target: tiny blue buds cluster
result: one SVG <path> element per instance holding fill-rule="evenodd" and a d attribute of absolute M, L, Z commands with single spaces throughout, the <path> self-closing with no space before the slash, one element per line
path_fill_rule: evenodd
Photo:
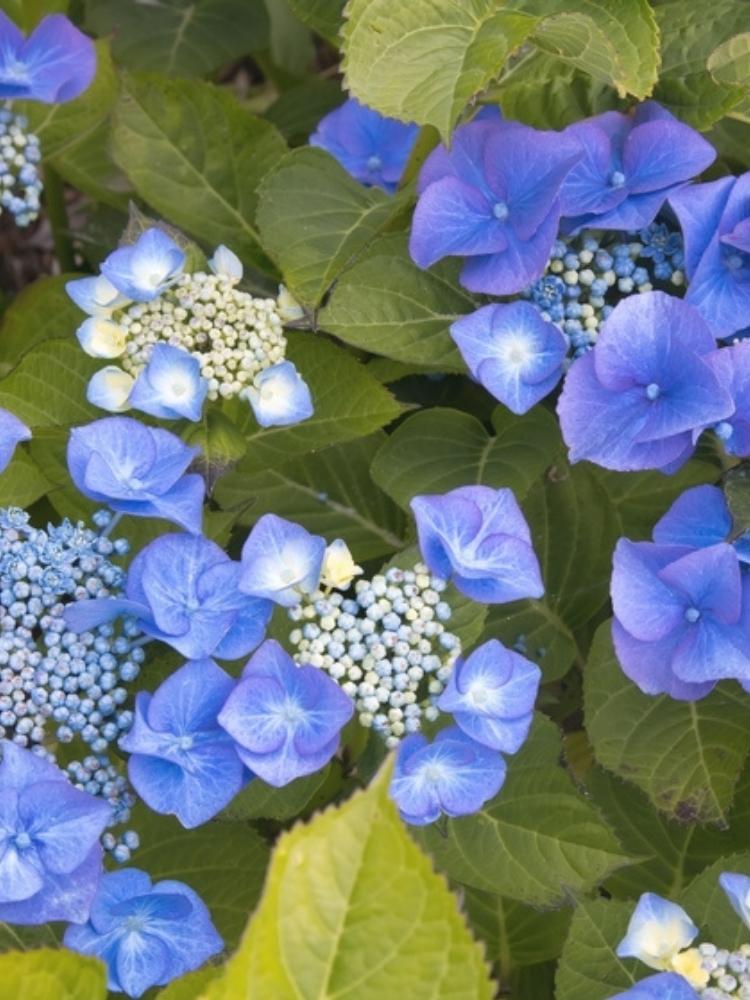
<path fill-rule="evenodd" d="M 12 215 L 18 227 L 27 227 L 38 217 L 43 186 L 39 168 L 41 153 L 38 137 L 28 131 L 28 119 L 7 109 L 0 110 L 0 208 Z"/>

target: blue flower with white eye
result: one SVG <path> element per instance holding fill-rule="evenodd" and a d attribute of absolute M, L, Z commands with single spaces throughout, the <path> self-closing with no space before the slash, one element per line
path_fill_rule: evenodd
<path fill-rule="evenodd" d="M 251 406 L 256 420 L 261 427 L 286 426 L 306 420 L 315 413 L 309 388 L 290 361 L 284 361 L 265 369 L 256 376 L 254 385 L 245 389 L 243 394 L 248 400 Z"/>
<path fill-rule="evenodd" d="M 188 447 L 173 434 L 160 428 L 151 428 L 127 417 L 109 417 L 71 431 L 67 452 L 68 469 L 75 485 L 84 495 L 97 502 L 109 505 L 113 510 L 135 516 L 165 518 L 196 534 L 201 530 L 202 508 L 205 486 L 202 477 L 196 474 L 184 474 L 200 449 Z"/>
<path fill-rule="evenodd" d="M 62 943 L 71 950 L 101 959 L 107 965 L 109 989 L 136 998 L 153 986 L 161 986 L 197 968 L 223 949 L 223 942 L 212 922 L 210 913 L 200 898 L 190 887 L 179 881 L 167 880 L 153 883 L 145 872 L 131 867 L 104 875 L 88 922 L 79 926 L 68 926 Z"/>
<path fill-rule="evenodd" d="M 301 526 L 271 513 L 261 517 L 251 531 L 243 546 L 241 557 L 242 571 L 239 586 L 245 594 L 270 600 L 284 607 L 292 607 L 298 604 L 302 595 L 313 593 L 318 587 L 326 550 L 326 541 L 321 537 L 310 534 Z"/>
<path fill-rule="evenodd" d="M 119 746 L 129 753 L 128 774 L 131 783 L 142 800 L 157 813 L 176 815 L 185 828 L 194 828 L 208 821 L 232 800 L 244 783 L 244 767 L 237 754 L 231 737 L 217 723 L 218 714 L 235 686 L 235 681 L 210 659 L 189 661 L 164 681 L 153 695 L 141 691 L 136 697 L 133 727 L 119 741 Z"/>
<path fill-rule="evenodd" d="M 242 594 L 238 586 L 241 573 L 240 564 L 231 560 L 217 544 L 199 535 L 171 534 L 159 537 L 147 545 L 136 557 L 129 568 L 124 598 L 101 598 L 79 601 L 66 607 L 64 617 L 71 630 L 80 633 L 124 615 L 136 617 L 143 632 L 170 645 L 189 660 L 210 657 L 233 659 L 246 655 L 262 641 L 272 609 L 271 602 Z"/>
<path fill-rule="evenodd" d="M 750 928 L 750 877 L 743 874 L 725 872 L 720 875 L 719 883 L 733 908 L 748 928 Z"/>
<path fill-rule="evenodd" d="M 122 247 L 111 253 L 101 265 L 101 272 L 119 292 L 131 300 L 142 302 L 152 301 L 164 292 L 181 274 L 185 263 L 185 254 L 171 237 L 158 228 L 150 228 L 140 235 L 134 244 Z"/>
<path fill-rule="evenodd" d="M 532 722 L 534 706 L 541 678 L 541 671 L 537 665 L 493 639 L 476 648 L 467 658 L 457 660 L 446 687 L 437 701 L 437 708 L 452 715 L 457 726 L 474 740 L 492 749 L 510 754 L 517 752 L 526 740 Z"/>
<path fill-rule="evenodd" d="M 86 919 L 102 872 L 102 850 L 99 839 L 111 817 L 111 808 L 107 803 L 73 787 L 56 766 L 43 758 L 8 741 L 0 742 L 0 921 L 21 924 L 38 924 L 60 920 L 80 922 Z"/>
<path fill-rule="evenodd" d="M 610 1000 L 699 1000 L 699 995 L 686 979 L 677 973 L 667 972 L 642 980 L 626 991 L 615 996 Z"/>
<path fill-rule="evenodd" d="M 410 503 L 415 517 L 420 548 L 425 561 L 432 572 L 445 579 L 452 579 L 456 587 L 471 599 L 484 603 L 504 603 L 524 598 L 539 598 L 544 592 L 538 561 L 533 549 L 528 525 L 511 490 L 506 488 L 497 490 L 484 486 L 469 486 L 455 489 L 443 495 L 415 496 Z"/>
<path fill-rule="evenodd" d="M 494 116 L 471 122 L 456 129 L 450 151 L 440 148 L 429 155 L 419 177 L 419 198 L 412 222 L 410 253 L 417 265 L 425 269 L 446 256 L 468 257 L 461 272 L 461 283 L 470 290 L 505 296 L 521 291 L 544 272 L 557 234 L 560 215 L 559 193 L 565 177 L 583 153 L 578 142 L 559 133 L 539 131 L 514 122 L 507 122 Z"/>
<path fill-rule="evenodd" d="M 656 290 L 621 300 L 604 324 L 595 347 L 571 365 L 557 406 L 562 432 L 573 462 L 585 459 L 609 469 L 621 471 L 656 469 L 669 473 L 680 467 L 693 453 L 697 431 L 731 417 L 736 407 L 727 388 L 722 384 L 709 359 L 716 347 L 712 332 L 697 310 L 688 303 Z"/>
<path fill-rule="evenodd" d="M 236 742 L 237 753 L 246 766 L 268 784 L 281 787 L 298 777 L 316 772 L 329 761 L 338 748 L 341 730 L 354 714 L 354 703 L 326 673 L 312 666 L 299 666 L 274 640 L 267 640 L 255 653 L 245 667 L 240 680 L 219 714 L 219 723 Z"/>
<path fill-rule="evenodd" d="M 718 337 L 727 337 L 747 327 L 750 310 L 750 171 L 737 178 L 727 177 L 707 183 L 688 187 L 671 195 L 669 202 L 680 223 L 685 243 L 685 268 L 688 280 L 686 300 L 696 307 Z"/>
<path fill-rule="evenodd" d="M 413 825 L 426 825 L 436 821 L 443 814 L 454 817 L 472 814 L 480 810 L 485 802 L 497 795 L 505 780 L 506 766 L 502 757 L 487 747 L 478 743 L 456 727 L 450 727 L 439 732 L 431 744 L 420 734 L 408 735 L 398 748 L 389 794 L 395 802 L 403 819 Z"/>
<path fill-rule="evenodd" d="M 679 906 L 652 893 L 645 893 L 640 898 L 628 926 L 626 935 L 618 945 L 616 951 L 617 956 L 623 958 L 637 958 L 651 968 L 658 970 L 669 970 L 673 960 L 683 949 L 688 948 L 700 932 L 686 912 Z"/>
<path fill-rule="evenodd" d="M 87 400 L 93 405 L 110 412 L 119 413 L 130 409 L 129 397 L 135 381 L 133 376 L 117 366 L 111 365 L 105 367 L 94 373 L 88 383 L 86 393 Z"/>
<path fill-rule="evenodd" d="M 73 25 L 63 14 L 53 14 L 43 18 L 27 38 L 4 12 L 0 11 L 0 99 L 28 99 L 50 104 L 59 104 L 76 98 L 90 86 L 96 73 L 96 54 L 93 42 Z"/>
<path fill-rule="evenodd" d="M 715 425 L 713 429 L 728 453 L 742 457 L 750 456 L 750 341 L 744 340 L 730 346 L 724 347 L 710 355 L 709 360 L 721 383 L 729 392 L 734 402 L 734 410 L 731 415 Z"/>
<path fill-rule="evenodd" d="M 86 312 L 90 316 L 100 316 L 107 317 L 115 310 L 127 305 L 130 300 L 119 292 L 117 288 L 103 275 L 74 279 L 66 283 L 65 288 L 68 295 L 82 311 Z"/>
<path fill-rule="evenodd" d="M 474 378 L 514 413 L 523 414 L 553 390 L 563 375 L 563 365 L 568 349 L 568 341 L 557 326 L 544 320 L 537 309 L 528 302 L 487 305 L 451 324 L 450 333 Z"/>
<path fill-rule="evenodd" d="M 129 396 L 129 404 L 134 408 L 162 419 L 187 419 L 193 421 L 200 420 L 204 401 L 208 392 L 208 381 L 201 376 L 201 363 L 196 356 L 182 349 L 163 343 L 156 343 L 153 348 L 147 366 L 138 374 Z"/>
<path fill-rule="evenodd" d="M 4 471 L 12 459 L 16 448 L 19 443 L 32 437 L 31 431 L 25 424 L 9 411 L 0 408 L 0 472 Z"/>
<path fill-rule="evenodd" d="M 560 193 L 564 232 L 575 233 L 586 227 L 614 230 L 638 230 L 652 223 L 667 197 L 709 166 L 716 157 L 716 151 L 698 132 L 678 120 L 656 102 L 648 101 L 639 105 L 629 114 L 610 111 L 570 125 L 563 134 L 579 142 L 584 154 L 565 179 Z"/>
<path fill-rule="evenodd" d="M 310 145 L 324 149 L 332 155 L 350 175 L 363 184 L 379 187 L 389 193 L 395 191 L 418 135 L 418 126 L 405 123 L 383 116 L 352 98 L 322 118 L 310 139 Z"/>

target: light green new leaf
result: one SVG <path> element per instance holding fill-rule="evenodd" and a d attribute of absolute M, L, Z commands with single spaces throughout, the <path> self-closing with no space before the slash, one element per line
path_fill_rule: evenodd
<path fill-rule="evenodd" d="M 0 373 L 5 375 L 15 366 L 23 355 L 38 343 L 51 339 L 68 339 L 72 345 L 78 345 L 73 333 L 86 317 L 65 292 L 65 283 L 82 275 L 68 274 L 40 278 L 25 287 L 11 303 L 4 314 L 0 334 Z"/>
<path fill-rule="evenodd" d="M 737 781 L 750 748 L 750 729 L 747 725 L 747 699 L 739 686 L 729 683 L 719 686 L 710 696 L 695 702 L 677 701 L 666 696 L 646 696 L 622 673 L 612 646 L 609 622 L 600 627 L 593 643 L 584 676 L 585 715 L 587 732 L 597 760 L 606 768 L 631 781 L 646 792 L 655 806 L 681 820 L 721 823 L 725 821 Z"/>
<path fill-rule="evenodd" d="M 156 994 L 157 1000 L 200 1000 L 210 983 L 221 975 L 221 967 L 211 965 L 174 980 L 165 988 Z"/>
<path fill-rule="evenodd" d="M 499 794 L 474 815 L 448 821 L 446 836 L 434 826 L 415 829 L 415 837 L 428 848 L 438 864 L 451 878 L 468 885 L 532 905 L 551 906 L 567 902 L 570 896 L 585 892 L 631 860 L 595 808 L 576 788 L 571 778 L 560 765 L 561 741 L 556 725 L 537 714 L 528 741 L 518 754 L 508 760 L 508 777 Z"/>
<path fill-rule="evenodd" d="M 86 387 L 89 379 L 102 362 L 88 357 L 72 336 L 69 340 L 45 340 L 24 354 L 17 366 L 0 381 L 0 407 L 8 409 L 31 427 L 68 426 L 93 419 L 97 411 L 86 401 Z"/>
<path fill-rule="evenodd" d="M 225 243 L 245 261 L 267 270 L 270 265 L 261 248 L 254 221 L 259 183 L 285 153 L 286 145 L 272 124 L 248 114 L 228 92 L 198 81 L 166 81 L 162 76 L 125 77 L 121 95 L 115 110 L 113 130 L 113 155 L 141 197 L 165 218 L 211 247 Z"/>
<path fill-rule="evenodd" d="M 387 794 L 391 770 L 387 765 L 366 791 L 356 793 L 346 804 L 317 815 L 309 825 L 297 827 L 277 842 L 262 899 L 236 955 L 229 962 L 223 977 L 207 988 L 201 1000 L 251 1000 L 261 997 L 277 1000 L 378 1000 L 396 993 L 412 1000 L 490 1000 L 494 993 L 480 946 L 473 941 L 455 900 L 429 860 L 410 839 Z"/>
<path fill-rule="evenodd" d="M 477 308 L 477 303 L 459 284 L 457 278 L 460 265 L 454 260 L 448 260 L 427 271 L 421 270 L 411 261 L 406 238 L 399 233 L 378 239 L 361 259 L 340 278 L 328 302 L 318 317 L 319 325 L 347 343 L 378 355 L 443 371 L 465 371 L 465 365 L 448 331 L 455 320 Z"/>
<path fill-rule="evenodd" d="M 0 953 L 0 995 L 7 1000 L 106 1000 L 107 994 L 105 965 L 97 959 L 65 950 L 41 949 L 34 951 Z"/>
<path fill-rule="evenodd" d="M 750 81 L 750 32 L 744 32 L 728 39 L 716 48 L 709 57 L 707 67 L 712 76 L 718 83 L 731 85 L 736 84 L 746 87 Z"/>
<path fill-rule="evenodd" d="M 633 909 L 633 903 L 611 900 L 578 900 L 567 940 L 560 959 L 556 980 L 556 1000 L 607 1000 L 631 987 L 636 981 L 652 973 L 646 966 L 634 959 L 619 959 L 615 953 L 615 948 L 624 935 Z"/>

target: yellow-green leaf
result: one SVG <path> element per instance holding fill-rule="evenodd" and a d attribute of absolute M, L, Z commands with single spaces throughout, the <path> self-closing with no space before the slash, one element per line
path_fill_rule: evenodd
<path fill-rule="evenodd" d="M 5 1000 L 105 1000 L 107 995 L 105 966 L 97 960 L 64 950 L 40 949 L 26 952 L 10 952 L 0 955 L 0 999 Z"/>

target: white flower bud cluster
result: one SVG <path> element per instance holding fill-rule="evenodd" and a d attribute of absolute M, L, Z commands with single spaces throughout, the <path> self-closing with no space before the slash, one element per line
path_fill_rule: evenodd
<path fill-rule="evenodd" d="M 297 626 L 289 636 L 296 649 L 295 660 L 325 669 L 355 703 L 360 723 L 381 733 L 388 747 L 395 747 L 403 736 L 420 730 L 422 718 L 433 720 L 439 714 L 435 704 L 449 677 L 461 649 L 459 638 L 446 630 L 444 623 L 451 617 L 451 607 L 441 597 L 447 582 L 430 574 L 426 565 L 418 564 L 411 571 L 391 568 L 383 575 L 355 582 L 354 597 L 318 591 L 288 613 Z"/>
<path fill-rule="evenodd" d="M 275 300 L 257 298 L 237 288 L 235 279 L 225 275 L 198 272 L 181 275 L 171 288 L 150 302 L 132 303 L 112 318 L 125 331 L 127 342 L 120 364 L 128 372 L 135 376 L 147 362 L 154 344 L 164 342 L 191 352 L 201 362 L 201 374 L 208 380 L 210 400 L 240 395 L 261 371 L 284 360 L 286 344 L 281 317 Z"/>
<path fill-rule="evenodd" d="M 0 207 L 13 215 L 18 227 L 26 227 L 37 218 L 40 210 L 40 199 L 43 187 L 38 167 L 41 157 L 38 137 L 26 131 L 29 123 L 25 117 L 4 109 L 0 111 Z"/>
<path fill-rule="evenodd" d="M 701 965 L 710 978 L 706 987 L 698 991 L 703 1000 L 750 1000 L 750 944 L 746 944 L 734 951 L 717 948 L 714 944 L 705 943 L 698 946 L 701 957 Z"/>

